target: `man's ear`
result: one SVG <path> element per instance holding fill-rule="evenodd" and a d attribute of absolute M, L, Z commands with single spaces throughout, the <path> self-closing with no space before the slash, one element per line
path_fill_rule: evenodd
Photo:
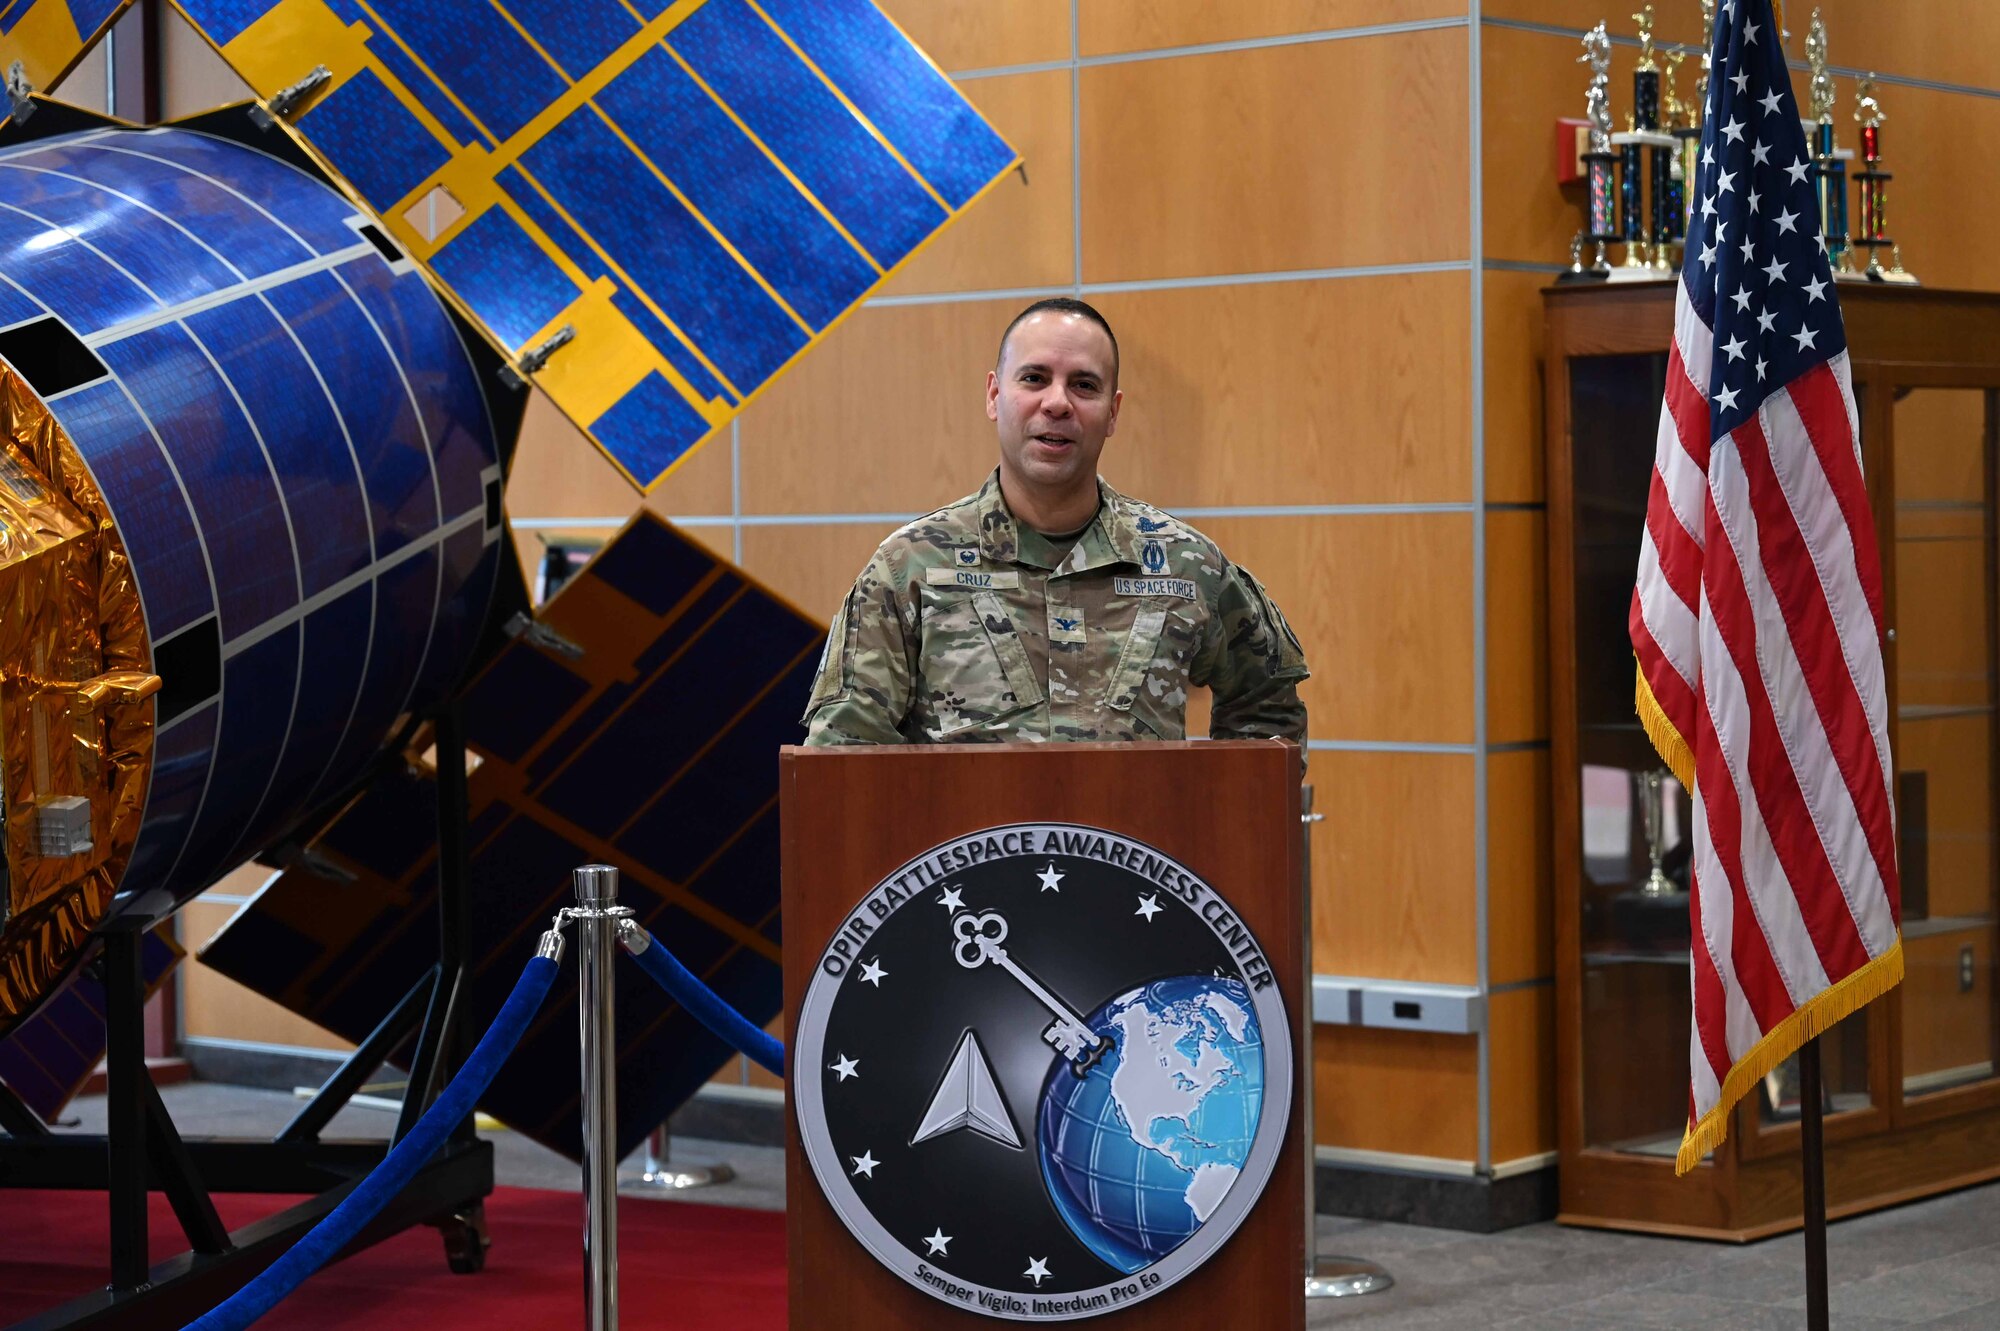
<path fill-rule="evenodd" d="M 1105 433 L 1107 438 L 1111 437 L 1115 432 L 1120 410 L 1122 403 L 1122 390 L 1114 390 L 1112 397 L 1110 410 Z"/>
<path fill-rule="evenodd" d="M 998 417 L 997 402 L 999 391 L 999 382 L 996 370 L 989 370 L 986 381 L 986 414 L 989 420 L 996 421 Z"/>

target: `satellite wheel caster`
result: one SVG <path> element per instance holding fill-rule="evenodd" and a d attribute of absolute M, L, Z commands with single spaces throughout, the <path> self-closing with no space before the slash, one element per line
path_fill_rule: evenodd
<path fill-rule="evenodd" d="M 448 1267 L 455 1274 L 476 1274 L 484 1270 L 488 1248 L 492 1245 L 482 1202 L 469 1207 L 437 1222 L 442 1235 Z"/>

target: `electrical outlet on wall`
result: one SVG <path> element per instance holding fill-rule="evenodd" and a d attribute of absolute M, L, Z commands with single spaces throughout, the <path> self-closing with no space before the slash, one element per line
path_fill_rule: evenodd
<path fill-rule="evenodd" d="M 1969 944 L 1961 947 L 1959 954 L 1958 985 L 1959 993 L 1970 993 L 1974 986 L 1974 948 Z"/>

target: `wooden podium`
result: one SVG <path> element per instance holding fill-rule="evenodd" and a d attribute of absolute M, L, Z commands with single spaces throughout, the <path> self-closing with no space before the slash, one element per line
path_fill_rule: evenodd
<path fill-rule="evenodd" d="M 1291 1052 L 1290 1105 L 1272 1173 L 1234 1232 L 1197 1267 L 1159 1294 L 1076 1321 L 1116 1328 L 1207 1326 L 1303 1331 L 1305 1157 L 1302 1150 L 1303 1024 L 1307 1017 L 1299 757 L 1295 747 L 1277 740 L 1133 744 L 1038 744 L 785 748 L 780 755 L 786 1032 L 799 1033 L 802 1004 L 834 941 L 878 884 L 932 848 L 982 830 L 1016 824 L 1075 824 L 1143 843 L 1202 879 L 1255 937 L 1281 997 Z M 828 1201 L 802 1142 L 798 1105 L 787 1082 L 789 1325 L 797 1331 L 993 1326 L 995 1317 L 951 1305 L 890 1270 L 853 1236 Z M 925 900 L 923 927 L 946 943 L 945 925 Z M 882 1124 L 882 1135 L 907 1140 L 913 1124 Z M 1026 960 L 1035 946 L 1018 931 L 1012 947 Z M 897 1001 L 926 1001 L 904 989 Z"/>

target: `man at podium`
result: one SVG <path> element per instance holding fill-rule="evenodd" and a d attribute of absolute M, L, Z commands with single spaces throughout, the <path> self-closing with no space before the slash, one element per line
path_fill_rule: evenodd
<path fill-rule="evenodd" d="M 1212 689 L 1211 736 L 1306 740 L 1306 712 L 1296 686 L 1309 675 L 1303 652 L 1284 617 L 1256 579 L 1196 530 L 1159 509 L 1117 492 L 1096 475 L 1100 451 L 1115 429 L 1122 399 L 1116 339 L 1102 314 L 1078 299 L 1037 300 L 1009 323 L 986 385 L 986 414 L 998 428 L 999 466 L 978 491 L 888 535 L 862 572 L 834 621 L 804 719 L 810 745 L 1024 740 L 1113 741 L 1184 738 L 1188 689 Z"/>

